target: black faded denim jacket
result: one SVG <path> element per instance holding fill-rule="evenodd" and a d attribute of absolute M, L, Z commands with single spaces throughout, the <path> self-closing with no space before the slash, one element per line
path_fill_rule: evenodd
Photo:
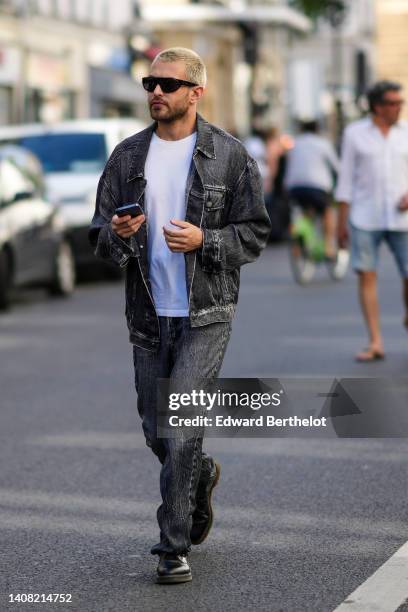
<path fill-rule="evenodd" d="M 270 230 L 269 218 L 264 205 L 262 183 L 256 162 L 250 157 L 241 143 L 230 135 L 205 121 L 201 116 L 197 114 L 197 139 L 186 187 L 186 213 L 185 220 L 203 229 L 204 241 L 200 249 L 185 253 L 187 291 L 189 298 L 190 323 L 193 327 L 232 320 L 238 298 L 241 265 L 255 260 L 266 245 Z M 89 231 L 89 238 L 96 255 L 126 268 L 126 314 L 130 342 L 148 350 L 157 350 L 160 340 L 159 322 L 154 306 L 148 272 L 147 246 L 148 216 L 138 232 L 129 238 L 121 238 L 114 233 L 110 224 L 115 208 L 126 203 L 138 202 L 144 210 L 145 187 L 144 168 L 152 134 L 157 124 L 153 124 L 146 129 L 122 141 L 114 150 L 106 165 L 98 185 L 95 213 Z"/>

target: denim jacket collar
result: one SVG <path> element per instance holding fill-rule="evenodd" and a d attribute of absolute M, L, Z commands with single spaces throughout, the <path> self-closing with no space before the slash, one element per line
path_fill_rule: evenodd
<path fill-rule="evenodd" d="M 207 157 L 212 159 L 216 159 L 214 144 L 213 133 L 209 124 L 207 121 L 205 121 L 201 115 L 197 114 L 197 134 L 196 149 L 203 153 Z"/>
<path fill-rule="evenodd" d="M 129 169 L 127 178 L 127 182 L 137 178 L 144 178 L 144 168 L 151 139 L 154 132 L 157 126 L 157 122 L 154 122 L 144 130 L 138 134 L 138 138 L 135 142 L 135 148 L 129 165 Z M 197 139 L 194 152 L 199 151 L 209 158 L 216 159 L 214 148 L 213 136 L 210 125 L 202 116 L 197 113 Z"/>

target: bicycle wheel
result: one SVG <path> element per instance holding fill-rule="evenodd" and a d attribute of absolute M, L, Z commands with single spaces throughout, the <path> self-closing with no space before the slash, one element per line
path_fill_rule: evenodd
<path fill-rule="evenodd" d="M 289 254 L 292 273 L 295 280 L 298 284 L 304 285 L 309 283 L 314 277 L 316 269 L 316 265 L 308 253 L 303 241 L 300 237 L 291 237 L 289 244 Z"/>

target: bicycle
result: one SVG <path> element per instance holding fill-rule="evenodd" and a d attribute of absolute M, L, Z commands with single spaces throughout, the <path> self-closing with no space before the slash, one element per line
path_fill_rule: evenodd
<path fill-rule="evenodd" d="M 338 249 L 335 257 L 327 257 L 325 253 L 325 246 L 320 224 L 316 222 L 316 216 L 308 212 L 304 212 L 300 207 L 295 204 L 291 209 L 291 221 L 289 247 L 289 251 L 291 267 L 294 278 L 298 284 L 305 285 L 311 282 L 314 278 L 317 267 L 322 264 L 326 264 L 331 279 L 335 281 L 343 279 L 347 272 L 350 258 L 349 251 L 345 249 Z"/>

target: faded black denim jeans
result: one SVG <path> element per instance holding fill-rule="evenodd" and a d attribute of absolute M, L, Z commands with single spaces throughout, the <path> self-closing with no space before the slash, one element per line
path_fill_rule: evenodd
<path fill-rule="evenodd" d="M 136 390 L 138 395 L 138 410 L 142 420 L 142 425 L 147 444 L 157 456 L 161 463 L 160 484 L 162 503 L 157 510 L 157 518 L 160 529 L 160 542 L 151 549 L 152 554 L 170 553 L 185 554 L 191 550 L 190 535 L 197 491 L 206 484 L 214 472 L 214 460 L 202 451 L 203 431 L 194 437 L 180 438 L 157 438 L 157 378 L 166 378 L 181 380 L 200 380 L 206 378 L 216 378 L 220 370 L 231 332 L 231 322 L 219 322 L 192 328 L 188 317 L 159 317 L 160 327 L 160 347 L 156 353 L 133 345 Z"/>

